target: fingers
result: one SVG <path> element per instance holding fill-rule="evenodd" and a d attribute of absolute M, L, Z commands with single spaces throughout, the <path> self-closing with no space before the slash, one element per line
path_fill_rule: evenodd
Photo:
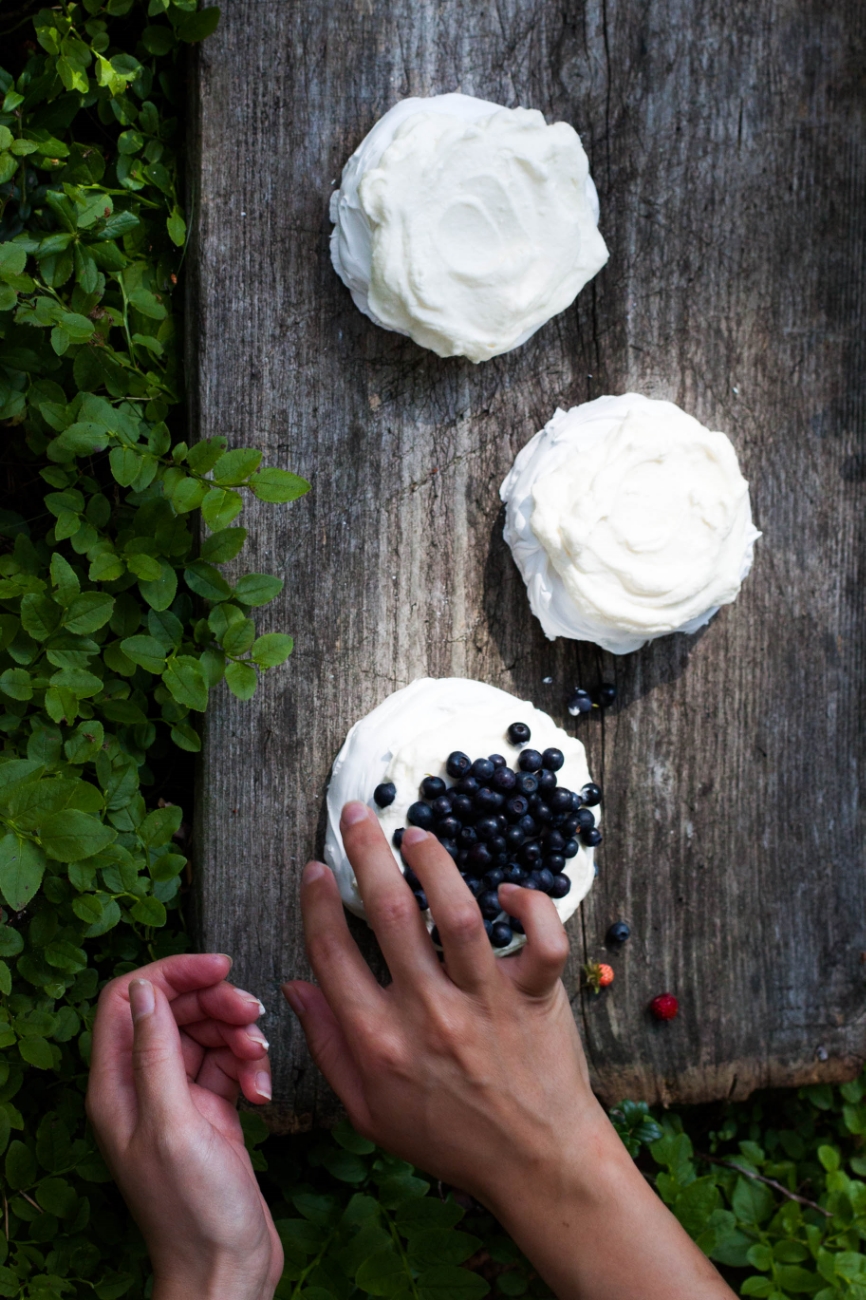
<path fill-rule="evenodd" d="M 329 868 L 320 863 L 310 862 L 305 869 L 301 886 L 301 901 L 307 954 L 326 1000 L 347 1032 L 360 1032 L 367 1028 L 373 1029 L 383 1012 L 383 994 L 349 932 L 335 878 Z"/>
<path fill-rule="evenodd" d="M 172 999 L 172 1009 L 176 1022 L 181 1026 L 208 1019 L 223 1021 L 231 1025 L 243 1026 L 253 1021 L 266 1012 L 264 1006 L 256 996 L 225 982 L 221 981 L 212 986 L 183 993 Z"/>
<path fill-rule="evenodd" d="M 367 1111 L 359 1072 L 344 1032 L 329 1005 L 322 990 L 304 981 L 293 981 L 283 985 L 283 993 L 301 1024 L 313 1059 L 330 1085 L 340 1098 L 354 1122 L 364 1124 Z"/>
<path fill-rule="evenodd" d="M 209 1019 L 186 1025 L 182 1031 L 182 1039 L 186 1037 L 202 1048 L 228 1047 L 240 1060 L 253 1060 L 268 1050 L 269 1043 L 257 1025 L 251 1024 L 240 1027 L 227 1025 L 220 1021 Z"/>
<path fill-rule="evenodd" d="M 478 905 L 461 878 L 453 860 L 432 835 L 415 827 L 409 827 L 404 833 L 402 844 L 403 855 L 424 886 L 443 949 L 448 977 L 465 991 L 476 991 L 493 977 L 496 959 L 492 952 Z"/>
<path fill-rule="evenodd" d="M 253 1104 L 263 1104 L 271 1100 L 272 1094 L 270 1064 L 266 1053 L 251 1061 L 241 1061 L 227 1048 L 218 1048 L 205 1053 L 196 1081 L 198 1085 L 223 1098 L 231 1104 L 236 1103 L 240 1091 Z"/>
<path fill-rule="evenodd" d="M 160 988 L 147 979 L 135 978 L 130 981 L 128 990 L 133 1029 L 132 1060 L 133 1079 L 138 1106 L 138 1119 L 157 1131 L 165 1131 L 170 1123 L 175 1123 L 189 1107 L 188 1084 L 180 1037 L 167 998 Z"/>
<path fill-rule="evenodd" d="M 524 889 L 519 886 L 502 884 L 499 888 L 500 901 L 506 912 L 515 917 L 523 924 L 528 942 L 517 955 L 501 962 L 505 972 L 523 992 L 533 996 L 545 996 L 553 989 L 560 977 L 569 952 L 569 941 L 552 900 L 538 891 Z"/>

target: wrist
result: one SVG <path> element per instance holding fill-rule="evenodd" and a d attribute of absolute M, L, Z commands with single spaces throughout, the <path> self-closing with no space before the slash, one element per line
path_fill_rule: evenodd
<path fill-rule="evenodd" d="M 174 1271 L 161 1273 L 156 1270 L 152 1300 L 272 1300 L 275 1288 L 267 1279 L 263 1279 L 253 1263 L 248 1269 L 242 1264 L 229 1264 L 215 1263 L 212 1268 L 196 1271 L 195 1275 Z"/>

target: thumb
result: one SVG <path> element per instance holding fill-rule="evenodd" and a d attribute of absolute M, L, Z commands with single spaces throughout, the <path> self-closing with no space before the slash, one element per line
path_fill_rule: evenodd
<path fill-rule="evenodd" d="M 160 1129 L 164 1128 L 187 1109 L 189 1102 L 189 1089 L 179 1032 L 169 1004 L 163 992 L 147 979 L 136 979 L 129 982 L 128 990 L 133 1026 L 132 1065 L 140 1118 Z"/>

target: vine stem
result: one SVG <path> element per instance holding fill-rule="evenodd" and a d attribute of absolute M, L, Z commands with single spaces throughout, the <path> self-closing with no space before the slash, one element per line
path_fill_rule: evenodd
<path fill-rule="evenodd" d="M 766 1184 L 787 1198 L 813 1209 L 828 1218 L 833 1218 L 832 1212 L 812 1201 L 790 1190 L 776 1180 L 765 1176 L 739 1165 L 732 1161 L 726 1160 L 703 1153 L 695 1152 L 697 1158 L 702 1159 L 714 1164 L 730 1168 L 751 1179 Z"/>

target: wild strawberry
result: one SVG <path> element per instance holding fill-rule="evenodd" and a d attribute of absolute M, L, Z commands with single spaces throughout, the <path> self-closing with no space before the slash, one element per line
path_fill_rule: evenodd
<path fill-rule="evenodd" d="M 591 962 L 584 965 L 583 970 L 587 985 L 594 993 L 598 994 L 602 988 L 609 986 L 614 981 L 614 972 L 611 966 L 601 963 Z"/>
<path fill-rule="evenodd" d="M 671 1020 L 677 1016 L 679 1004 L 676 997 L 670 993 L 664 993 L 655 997 L 650 1004 L 650 1011 L 655 1018 L 662 1021 Z"/>

